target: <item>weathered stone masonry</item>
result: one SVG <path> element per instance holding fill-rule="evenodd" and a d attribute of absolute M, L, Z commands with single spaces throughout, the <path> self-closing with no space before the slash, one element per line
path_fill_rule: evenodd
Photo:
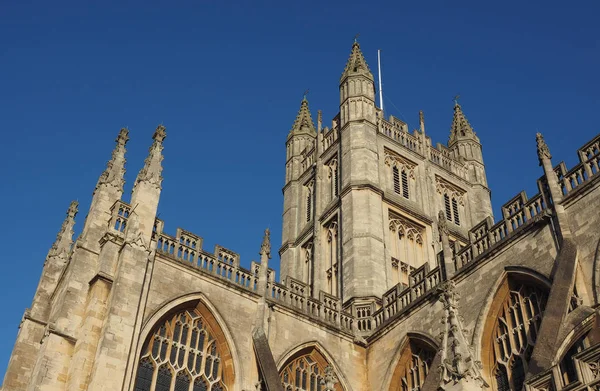
<path fill-rule="evenodd" d="M 31 308 L 25 311 L 1 390 L 185 390 L 189 391 L 310 390 L 407 390 L 600 390 L 600 189 L 600 134 L 577 150 L 580 162 L 569 170 L 562 161 L 556 166 L 541 133 L 536 136 L 538 158 L 543 171 L 537 182 L 539 193 L 529 197 L 522 191 L 502 206 L 502 217 L 494 220 L 480 141 L 459 103 L 455 102 L 448 143 L 434 145 L 427 133 L 422 111 L 416 131 L 395 117 L 386 118 L 375 104 L 374 78 L 356 41 L 340 79 L 340 110 L 325 127 L 321 110 L 314 125 L 306 95 L 286 140 L 286 154 L 280 280 L 269 266 L 272 251 L 268 230 L 260 247 L 260 261 L 243 268 L 237 253 L 220 245 L 207 252 L 200 236 L 180 228 L 171 236 L 156 215 L 162 187 L 162 151 L 167 129 L 157 126 L 145 164 L 137 176 L 130 202 L 123 199 L 127 129 L 120 130 L 110 161 L 98 180 L 81 234 L 73 241 L 77 202 L 72 202 L 56 240 L 48 254 Z"/>

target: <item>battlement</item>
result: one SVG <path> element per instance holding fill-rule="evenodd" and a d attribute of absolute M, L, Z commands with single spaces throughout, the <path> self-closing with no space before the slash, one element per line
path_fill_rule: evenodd
<path fill-rule="evenodd" d="M 431 269 L 428 262 L 415 269 L 408 267 L 408 284 L 400 283 L 390 289 L 378 300 L 379 308 L 373 303 L 364 308 L 356 308 L 354 316 L 350 311 L 352 307 L 344 308 L 340 299 L 323 291 L 319 292 L 318 298 L 311 297 L 309 285 L 288 275 L 282 283 L 275 280 L 275 270 L 269 268 L 267 276 L 267 301 L 276 304 L 320 322 L 341 332 L 360 337 L 370 336 L 415 306 L 426 301 L 446 279 L 446 273 L 441 265 Z M 483 220 L 468 231 L 468 243 L 462 246 L 456 241 L 452 261 L 457 274 L 468 273 L 468 269 L 526 231 L 530 227 L 553 217 L 553 202 L 546 178 L 542 176 L 537 181 L 539 192 L 530 198 L 523 190 L 502 205 L 502 219 L 495 223 L 489 218 Z M 240 266 L 240 257 L 238 253 L 219 245 L 211 252 L 203 250 L 203 238 L 179 227 L 174 237 L 163 232 L 164 222 L 156 218 L 151 242 L 159 255 L 189 265 L 199 272 L 248 292 L 257 294 L 261 264 L 252 260 L 250 270 Z M 579 163 L 568 171 L 563 161 L 554 168 L 563 194 L 563 203 L 600 177 L 600 134 L 578 149 Z M 424 148 L 417 130 L 413 136 L 405 131 L 405 124 L 391 117 L 389 121 L 382 121 L 383 134 L 399 142 L 403 146 L 434 162 L 437 155 L 459 168 L 461 163 L 451 159 L 446 148 Z M 131 206 L 122 201 L 117 201 L 111 209 L 112 215 L 110 226 L 117 236 L 123 236 L 132 210 Z M 442 265 L 440 252 L 435 263 Z M 425 153 L 429 150 L 436 153 Z M 334 132 L 334 127 L 328 134 Z"/>
<path fill-rule="evenodd" d="M 434 148 L 430 137 L 424 136 L 422 132 L 415 129 L 412 134 L 408 131 L 408 125 L 404 122 L 390 115 L 389 120 L 383 118 L 379 118 L 378 125 L 378 132 L 383 135 L 391 139 L 399 146 L 404 149 L 414 152 L 422 158 L 431 162 L 445 170 L 466 180 L 468 177 L 467 169 L 464 163 L 453 158 L 449 149 L 445 145 L 438 143 Z"/>
<path fill-rule="evenodd" d="M 238 253 L 217 244 L 212 252 L 205 251 L 202 247 L 204 238 L 178 227 L 174 237 L 163 232 L 165 222 L 156 218 L 152 238 L 152 245 L 158 255 L 186 264 L 203 274 L 219 281 L 225 282 L 245 291 L 255 294 L 259 294 L 258 289 L 261 264 L 255 261 L 251 261 L 250 270 L 240 266 L 240 257 Z M 275 281 L 276 270 L 269 268 L 267 275 L 267 301 L 278 304 L 322 323 L 339 331 L 352 334 L 355 321 L 353 316 L 342 311 L 342 304 L 340 299 L 321 291 L 318 300 L 309 296 L 309 287 L 302 282 L 288 276 L 283 284 Z M 122 201 L 117 201 L 111 209 L 112 215 L 110 226 L 112 233 L 119 237 L 123 238 L 132 209 L 130 205 Z"/>

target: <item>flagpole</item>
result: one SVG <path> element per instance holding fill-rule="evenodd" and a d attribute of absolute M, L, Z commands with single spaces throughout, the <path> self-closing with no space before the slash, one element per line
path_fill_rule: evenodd
<path fill-rule="evenodd" d="M 383 102 L 382 85 L 381 65 L 381 61 L 380 54 L 381 50 L 379 48 L 378 50 L 378 71 L 379 91 L 379 103 L 381 111 L 383 112 L 384 108 Z"/>

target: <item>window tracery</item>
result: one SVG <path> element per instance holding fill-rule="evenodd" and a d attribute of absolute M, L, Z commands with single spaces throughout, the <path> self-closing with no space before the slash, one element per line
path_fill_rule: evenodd
<path fill-rule="evenodd" d="M 415 178 L 414 170 L 417 165 L 405 159 L 400 156 L 386 150 L 385 155 L 384 163 L 391 168 L 392 187 L 394 192 L 407 199 L 411 199 L 411 191 Z"/>
<path fill-rule="evenodd" d="M 421 341 L 410 339 L 404 349 L 393 375 L 390 391 L 420 391 L 431 368 L 430 369 L 436 351 Z"/>
<path fill-rule="evenodd" d="M 457 225 L 461 225 L 461 215 L 464 209 L 464 191 L 436 176 L 436 190 L 441 195 L 446 218 L 449 221 Z"/>
<path fill-rule="evenodd" d="M 496 315 L 495 325 L 491 335 L 492 341 L 492 361 L 489 366 L 491 370 L 490 378 L 494 380 L 494 390 L 499 391 L 520 391 L 524 383 L 529 361 L 536 341 L 547 299 L 547 292 L 531 284 L 519 281 L 508 281 L 502 290 L 504 299 L 500 305 Z"/>
<path fill-rule="evenodd" d="M 392 259 L 396 275 L 393 276 L 394 284 L 403 283 L 408 284 L 408 277 L 409 271 L 419 267 L 425 262 L 424 232 L 423 228 L 403 218 L 390 216 L 389 224 Z M 398 269 L 399 264 L 402 268 Z"/>
<path fill-rule="evenodd" d="M 325 384 L 328 379 L 328 371 L 331 371 L 331 368 L 324 357 L 316 349 L 312 348 L 301 352 L 290 360 L 280 371 L 280 378 L 283 384 L 284 391 L 325 391 Z M 336 391 L 344 391 L 338 381 L 333 388 Z"/>
<path fill-rule="evenodd" d="M 184 310 L 172 315 L 157 327 L 144 346 L 138 366 L 134 391 L 207 391 L 226 390 L 224 363 L 222 362 L 223 352 L 223 344 L 218 341 L 208 319 L 203 315 L 204 306 L 198 305 L 197 307 Z"/>
<path fill-rule="evenodd" d="M 330 181 L 330 195 L 332 200 L 338 197 L 339 193 L 338 164 L 337 159 L 333 158 L 328 164 L 328 177 Z"/>

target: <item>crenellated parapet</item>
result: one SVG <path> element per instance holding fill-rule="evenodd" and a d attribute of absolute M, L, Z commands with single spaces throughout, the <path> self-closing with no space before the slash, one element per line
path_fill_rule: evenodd
<path fill-rule="evenodd" d="M 258 295 L 260 279 L 261 264 L 252 260 L 249 270 L 241 266 L 239 254 L 217 244 L 213 252 L 205 251 L 202 247 L 203 238 L 188 231 L 178 228 L 174 237 L 163 232 L 164 223 L 157 218 L 153 235 L 153 241 L 156 245 L 157 255 L 185 264 L 202 274 L 233 287 Z M 267 275 L 267 292 L 266 299 L 268 303 L 279 305 L 287 309 L 305 316 L 345 333 L 354 334 L 353 327 L 356 318 L 350 314 L 342 311 L 342 304 L 339 298 L 321 291 L 318 298 L 310 297 L 309 288 L 307 284 L 288 276 L 282 284 L 275 281 L 275 270 L 269 268 Z M 114 209 L 114 220 L 123 219 L 119 214 L 120 210 L 127 210 L 129 206 L 121 202 Z"/>

